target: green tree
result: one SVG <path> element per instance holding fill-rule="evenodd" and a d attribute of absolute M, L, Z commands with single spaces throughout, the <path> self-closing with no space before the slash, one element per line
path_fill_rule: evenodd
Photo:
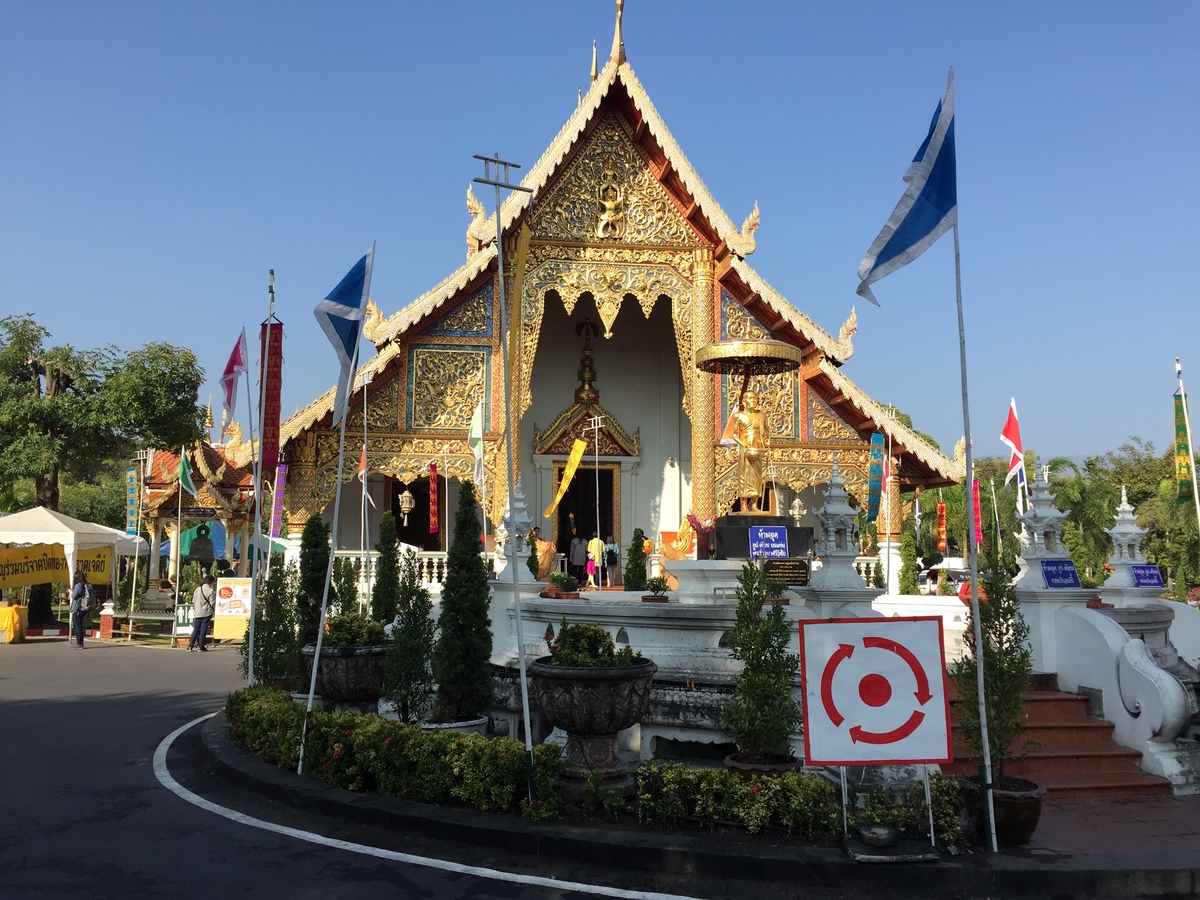
<path fill-rule="evenodd" d="M 313 515 L 307 521 L 302 532 L 296 601 L 301 647 L 315 643 L 320 629 L 321 607 L 328 572 L 330 548 L 330 531 L 319 515 Z M 330 606 L 335 601 L 331 595 Z"/>
<path fill-rule="evenodd" d="M 345 557 L 335 559 L 332 577 L 332 585 L 330 605 L 330 610 L 341 613 L 357 613 L 358 593 L 358 576 L 353 561 Z"/>
<path fill-rule="evenodd" d="M 901 595 L 914 595 L 919 594 L 915 532 L 905 524 L 901 544 L 901 566 L 898 578 L 898 590 Z"/>
<path fill-rule="evenodd" d="M 46 347 L 50 334 L 29 315 L 0 318 L 0 494 L 10 496 L 18 480 L 33 479 L 35 504 L 58 510 L 60 499 L 59 473 L 69 473 L 79 481 L 87 481 L 116 460 L 125 460 L 138 446 L 177 447 L 200 438 L 197 393 L 204 375 L 190 349 L 157 343 L 123 355 L 114 348 L 80 351 L 70 346 Z"/>
<path fill-rule="evenodd" d="M 1114 511 L 1120 498 L 1119 490 L 1115 492 L 1104 476 L 1101 458 L 1093 456 L 1086 460 L 1083 467 L 1066 458 L 1056 457 L 1049 462 L 1052 489 L 1056 508 L 1068 514 L 1063 526 L 1063 540 L 1070 551 L 1071 558 L 1087 579 L 1095 583 L 1103 582 L 1103 565 L 1111 549 L 1111 541 L 1106 531 L 1114 523 Z"/>
<path fill-rule="evenodd" d="M 396 616 L 400 596 L 399 567 L 396 524 L 394 515 L 390 511 L 383 514 L 380 522 L 374 585 L 371 594 L 371 614 L 373 619 L 386 623 L 391 622 Z"/>
<path fill-rule="evenodd" d="M 296 563 L 288 565 L 273 565 L 262 587 L 257 593 L 255 615 L 254 669 L 256 683 L 282 682 L 290 685 L 298 679 L 300 674 L 300 648 L 296 599 L 299 583 L 299 573 Z M 241 672 L 244 677 L 249 673 L 249 643 L 247 639 L 239 647 Z"/>
<path fill-rule="evenodd" d="M 432 606 L 430 594 L 421 581 L 416 552 L 410 551 L 399 561 L 398 610 L 389 639 L 385 662 L 384 697 L 396 704 L 399 720 L 408 722 L 417 721 L 427 708 L 435 687 L 431 664 L 437 626 L 431 616 Z"/>
<path fill-rule="evenodd" d="M 485 564 L 481 555 L 481 522 L 473 484 L 469 481 L 461 483 L 452 541 L 447 552 L 447 572 L 443 588 L 439 626 L 440 634 L 435 648 L 433 662 L 438 688 L 434 709 L 434 721 L 448 722 L 469 720 L 485 713 L 491 701 L 493 692 L 490 659 L 492 648 L 492 635 L 490 623 L 490 592 Z"/>
<path fill-rule="evenodd" d="M 645 591 L 647 576 L 645 550 L 645 537 L 643 531 L 639 528 L 635 528 L 627 554 L 627 559 L 623 575 L 624 589 L 628 591 Z"/>

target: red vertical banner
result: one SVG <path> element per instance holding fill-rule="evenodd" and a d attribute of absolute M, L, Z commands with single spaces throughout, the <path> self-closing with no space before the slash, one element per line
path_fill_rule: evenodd
<path fill-rule="evenodd" d="M 940 552 L 946 551 L 947 545 L 946 506 L 944 502 L 939 501 L 936 508 L 937 530 L 937 542 L 936 549 Z"/>
<path fill-rule="evenodd" d="M 436 463 L 430 462 L 429 498 L 430 534 L 439 532 L 439 514 L 438 476 Z"/>
<path fill-rule="evenodd" d="M 283 324 L 279 322 L 265 322 L 261 327 L 260 337 L 261 349 L 261 377 L 263 409 L 261 452 L 261 471 L 266 472 L 278 466 L 281 405 Z"/>
<path fill-rule="evenodd" d="M 980 503 L 980 492 L 978 479 L 973 479 L 972 484 L 972 497 L 974 517 L 974 534 L 976 546 L 982 545 L 982 533 Z"/>

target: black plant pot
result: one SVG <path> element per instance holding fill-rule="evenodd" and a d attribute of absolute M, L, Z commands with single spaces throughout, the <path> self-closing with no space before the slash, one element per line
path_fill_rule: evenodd
<path fill-rule="evenodd" d="M 322 647 L 319 663 L 316 686 L 316 693 L 323 698 L 341 703 L 362 703 L 379 701 L 383 687 L 386 646 Z M 301 649 L 306 671 L 305 684 L 311 683 L 315 644 L 310 644 Z"/>
<path fill-rule="evenodd" d="M 997 843 L 1011 846 L 1027 845 L 1035 831 L 1040 817 L 1043 795 L 1047 792 L 1034 781 L 1009 776 L 998 780 L 992 790 Z M 978 780 L 968 778 L 961 780 L 969 810 L 982 840 L 985 833 L 983 827 L 983 811 Z"/>

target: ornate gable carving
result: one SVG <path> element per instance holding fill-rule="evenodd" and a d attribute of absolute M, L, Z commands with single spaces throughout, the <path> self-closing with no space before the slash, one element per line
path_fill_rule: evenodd
<path fill-rule="evenodd" d="M 411 399 L 406 426 L 413 431 L 436 430 L 464 430 L 468 428 L 473 411 L 488 389 L 489 348 L 482 347 L 425 345 L 409 346 L 408 394 Z"/>
<path fill-rule="evenodd" d="M 423 332 L 424 336 L 437 337 L 463 337 L 486 338 L 492 335 L 492 281 L 489 280 L 472 294 L 453 309 L 426 328 Z"/>
<path fill-rule="evenodd" d="M 530 225 L 535 239 L 592 243 L 624 243 L 688 246 L 697 245 L 696 234 L 679 213 L 667 192 L 650 171 L 649 165 L 633 142 L 622 119 L 610 112 L 602 118 L 545 197 L 539 200 L 530 218 Z"/>
<path fill-rule="evenodd" d="M 824 444 L 862 444 L 863 440 L 856 431 L 847 425 L 813 390 L 807 392 L 808 404 L 808 434 L 803 438 L 813 443 Z"/>
<path fill-rule="evenodd" d="M 398 426 L 398 408 L 399 400 L 398 379 L 393 377 L 378 387 L 372 385 L 367 404 L 367 423 L 370 430 L 395 430 Z M 363 411 L 360 405 L 351 411 L 347 424 L 347 430 L 352 433 L 361 432 L 363 424 Z"/>
<path fill-rule="evenodd" d="M 623 429 L 613 416 L 598 404 L 573 405 L 563 411 L 545 431 L 539 431 L 535 424 L 533 434 L 533 450 L 534 454 L 566 455 L 570 453 L 574 440 L 581 439 L 587 442 L 589 451 L 595 453 L 596 439 L 593 432 L 583 430 L 590 419 L 596 416 L 605 416 L 605 421 L 599 435 L 599 454 L 605 456 L 626 456 L 635 457 L 640 455 L 640 429 L 631 436 Z"/>

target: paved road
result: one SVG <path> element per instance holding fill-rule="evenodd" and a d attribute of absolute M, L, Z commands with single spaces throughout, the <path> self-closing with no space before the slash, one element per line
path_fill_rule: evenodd
<path fill-rule="evenodd" d="M 508 856 L 455 845 L 436 845 L 417 836 L 359 827 L 282 807 L 232 787 L 203 770 L 198 726 L 185 729 L 166 754 L 166 768 L 184 791 L 254 819 L 384 850 L 383 857 L 318 844 L 235 820 L 186 800 L 164 787 L 154 770 L 154 754 L 169 734 L 222 706 L 225 694 L 241 685 L 235 648 L 224 646 L 205 654 L 91 640 L 83 652 L 69 650 L 65 639 L 34 639 L 22 645 L 0 645 L 0 759 L 4 759 L 0 811 L 0 897 L 139 897 L 219 898 L 273 894 L 289 897 L 540 898 L 599 896 L 650 896 L 656 891 L 707 897 L 842 897 L 842 891 L 811 893 L 781 886 L 771 891 L 717 879 L 682 889 L 668 881 L 612 868 L 603 858 L 588 866 Z M 588 893 L 505 880 L 397 861 L 400 852 L 533 877 L 609 885 Z"/>

